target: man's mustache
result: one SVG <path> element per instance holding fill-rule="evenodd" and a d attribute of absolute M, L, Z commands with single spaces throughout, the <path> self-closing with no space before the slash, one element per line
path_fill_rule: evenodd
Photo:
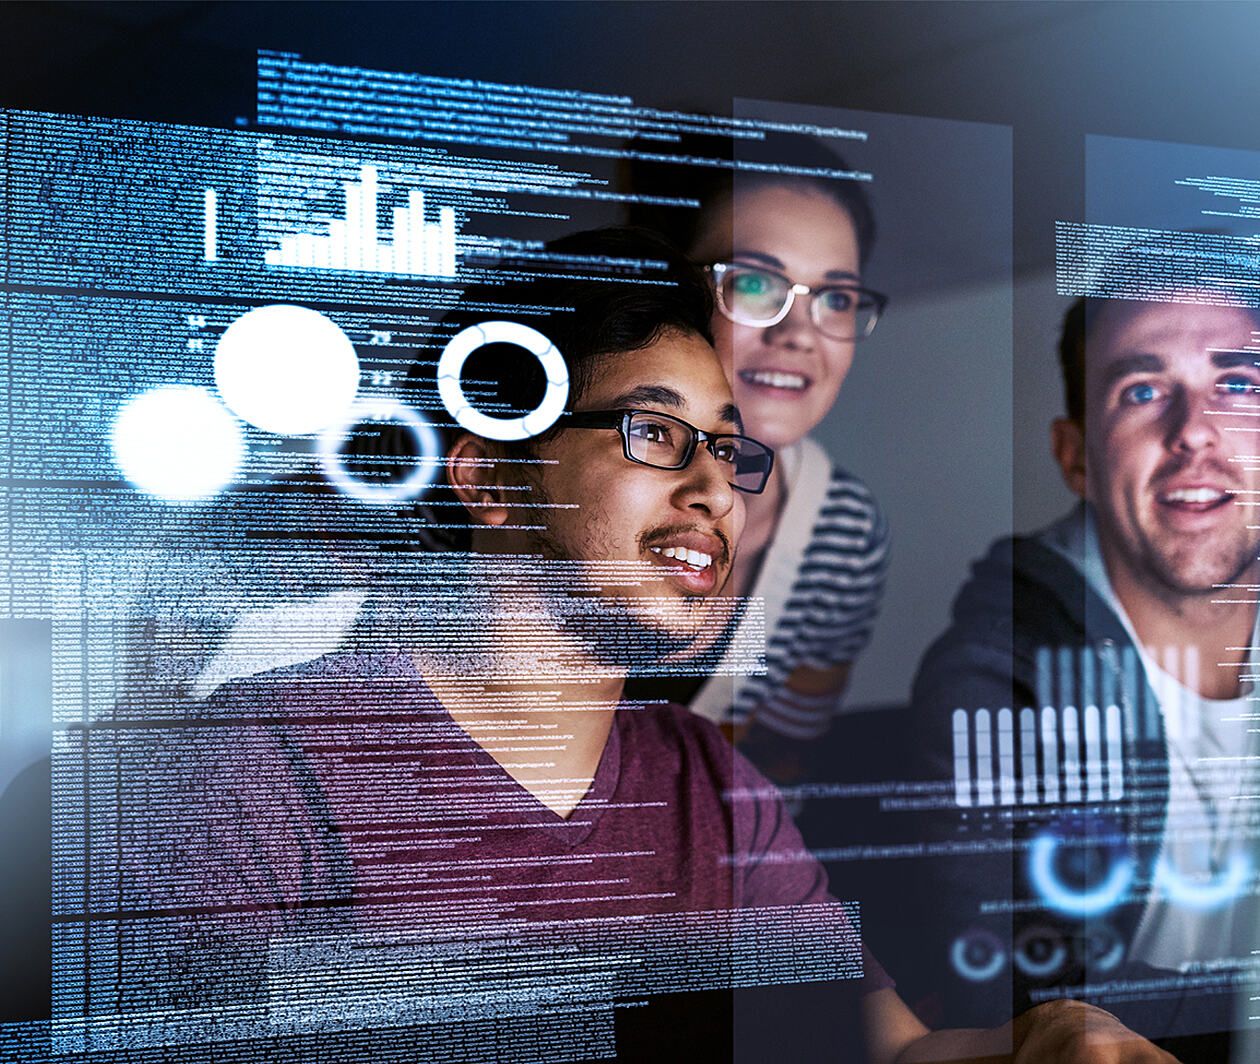
<path fill-rule="evenodd" d="M 714 557 L 714 562 L 729 567 L 733 554 L 733 549 L 728 538 L 721 530 L 714 528 L 707 529 L 694 524 L 675 524 L 654 529 L 640 536 L 639 541 L 641 549 L 690 533 L 697 533 L 718 539 L 722 546 L 720 551 Z"/>
<path fill-rule="evenodd" d="M 1152 474 L 1151 481 L 1155 485 L 1183 476 L 1188 472 L 1196 478 L 1200 477 L 1224 488 L 1237 489 L 1240 485 L 1238 471 L 1215 457 L 1204 457 L 1200 455 L 1174 455 L 1162 462 Z"/>

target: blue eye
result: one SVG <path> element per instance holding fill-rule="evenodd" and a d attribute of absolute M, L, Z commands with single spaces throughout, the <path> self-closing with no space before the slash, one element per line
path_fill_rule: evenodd
<path fill-rule="evenodd" d="M 1231 395 L 1244 395 L 1258 391 L 1256 384 L 1249 378 L 1239 375 L 1232 375 L 1220 381 L 1217 386 L 1219 390 Z"/>
<path fill-rule="evenodd" d="M 1159 394 L 1157 389 L 1151 382 L 1139 382 L 1125 388 L 1120 394 L 1120 402 L 1126 405 L 1143 405 L 1151 402 L 1157 398 Z"/>

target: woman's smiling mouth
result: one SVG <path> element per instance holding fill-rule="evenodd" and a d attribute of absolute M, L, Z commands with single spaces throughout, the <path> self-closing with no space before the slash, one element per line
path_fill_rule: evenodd
<path fill-rule="evenodd" d="M 742 383 L 758 388 L 792 392 L 802 392 L 808 389 L 812 383 L 809 378 L 797 372 L 772 369 L 740 370 L 738 376 Z"/>

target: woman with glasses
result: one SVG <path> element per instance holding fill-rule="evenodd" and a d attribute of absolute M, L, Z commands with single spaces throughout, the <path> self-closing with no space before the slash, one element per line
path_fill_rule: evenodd
<path fill-rule="evenodd" d="M 708 272 L 716 295 L 715 338 L 748 434 L 775 449 L 775 467 L 762 494 L 746 498 L 748 520 L 739 548 L 733 591 L 765 599 L 767 674 L 732 679 L 720 669 L 699 687 L 651 691 L 689 702 L 692 709 L 723 724 L 764 772 L 784 783 L 798 777 L 808 743 L 825 733 L 846 684 L 852 662 L 868 641 L 882 592 L 888 547 L 887 525 L 862 481 L 835 466 L 809 434 L 832 408 L 860 343 L 869 338 L 888 300 L 864 284 L 863 269 L 874 238 L 874 219 L 860 181 L 838 176 L 849 172 L 842 159 L 812 138 L 786 134 L 734 148 L 703 137 L 679 146 L 679 154 L 734 156 L 733 169 L 640 164 L 631 169 L 631 185 L 645 200 L 631 210 L 634 222 L 663 230 Z M 698 199 L 700 210 L 650 206 L 651 197 Z"/>

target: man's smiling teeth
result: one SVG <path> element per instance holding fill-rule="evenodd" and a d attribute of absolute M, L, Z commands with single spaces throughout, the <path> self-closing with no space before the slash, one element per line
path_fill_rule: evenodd
<path fill-rule="evenodd" d="M 793 390 L 804 390 L 809 384 L 808 379 L 802 375 L 790 372 L 772 371 L 742 371 L 739 376 L 747 383 Z"/>
<path fill-rule="evenodd" d="M 1162 493 L 1161 498 L 1164 502 L 1195 504 L 1214 502 L 1226 497 L 1228 493 L 1224 493 L 1214 489 L 1205 487 L 1192 489 L 1178 489 Z"/>
<path fill-rule="evenodd" d="M 702 552 L 681 547 L 650 547 L 652 551 L 661 555 L 665 558 L 682 561 L 695 568 L 700 569 L 707 568 L 712 562 L 712 556 Z"/>

